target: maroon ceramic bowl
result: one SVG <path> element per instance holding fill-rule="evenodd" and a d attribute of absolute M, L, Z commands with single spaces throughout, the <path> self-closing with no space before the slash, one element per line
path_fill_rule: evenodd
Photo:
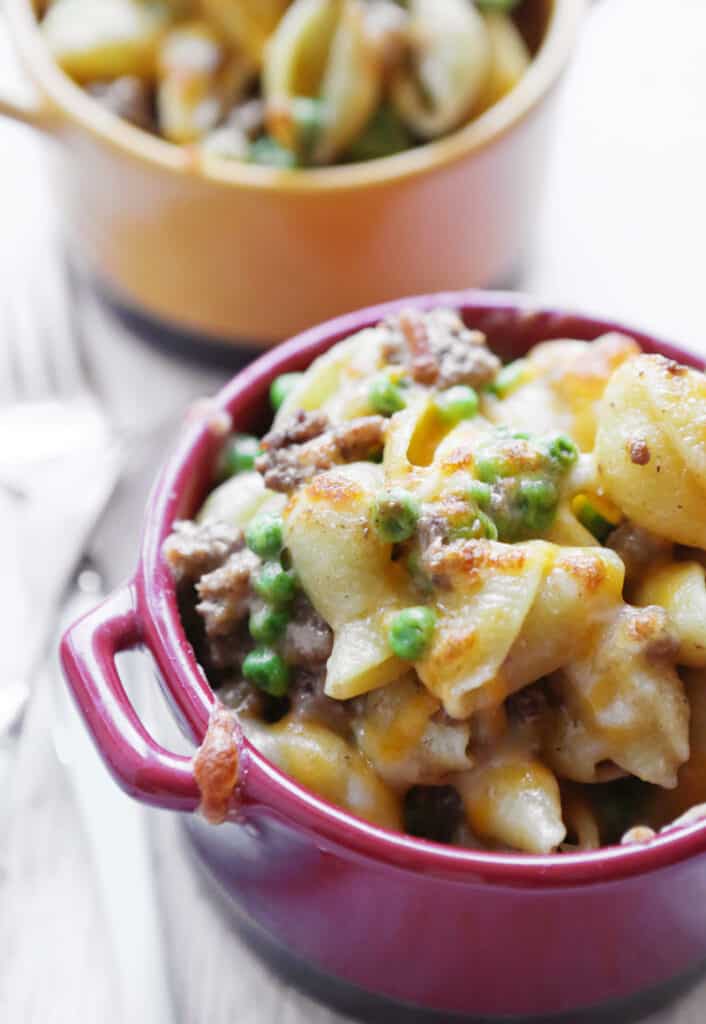
<path fill-rule="evenodd" d="M 706 957 L 706 916 L 702 910 L 706 873 L 706 823 L 671 831 L 644 845 L 569 855 L 535 856 L 451 848 L 378 829 L 324 802 L 273 767 L 241 736 L 240 773 L 232 821 L 216 828 L 195 815 L 200 800 L 190 760 L 165 750 L 153 741 L 129 702 L 114 663 L 118 651 L 145 644 L 159 666 L 162 687 L 185 734 L 199 744 L 205 733 L 213 696 L 181 626 L 172 580 L 159 552 L 176 519 L 193 515 L 208 491 L 220 441 L 213 429 L 213 413 L 227 409 L 237 429 L 258 430 L 266 426 L 268 385 L 278 373 L 301 369 L 339 340 L 405 305 L 425 309 L 442 303 L 459 309 L 469 325 L 487 332 L 491 346 L 506 357 L 520 355 L 539 340 L 568 337 L 590 340 L 619 326 L 589 317 L 540 308 L 516 295 L 470 292 L 409 299 L 341 317 L 283 344 L 247 368 L 187 424 L 154 489 L 147 513 L 140 562 L 134 579 L 66 633 L 61 651 L 65 674 L 97 748 L 119 785 L 140 801 L 186 813 L 192 845 L 220 894 L 261 947 L 285 953 L 299 978 L 318 979 L 319 993 L 384 1020 L 482 1016 L 492 1020 L 568 1013 L 573 1022 L 584 1008 L 627 1000 L 693 971 Z M 695 357 L 640 333 L 629 331 L 647 351 L 659 351 L 702 369 Z"/>

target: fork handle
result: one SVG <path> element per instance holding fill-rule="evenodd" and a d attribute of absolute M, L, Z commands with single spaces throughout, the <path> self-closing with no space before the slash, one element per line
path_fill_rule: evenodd
<path fill-rule="evenodd" d="M 130 796 L 157 807 L 187 812 L 196 810 L 201 800 L 190 758 L 172 753 L 159 745 L 144 728 L 124 688 L 115 664 L 116 655 L 146 641 L 137 617 L 134 583 L 130 582 L 109 597 L 70 628 L 62 639 L 60 651 L 64 674 L 99 753 L 117 782 Z"/>

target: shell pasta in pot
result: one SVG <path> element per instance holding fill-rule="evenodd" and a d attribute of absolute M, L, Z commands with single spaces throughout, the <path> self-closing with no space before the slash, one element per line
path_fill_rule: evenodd
<path fill-rule="evenodd" d="M 281 0 L 52 0 L 40 8 L 43 39 L 60 67 L 102 104 L 124 119 L 175 144 L 193 146 L 194 160 L 238 160 L 282 169 L 356 162 L 389 156 L 458 130 L 507 95 L 522 79 L 540 42 L 547 16 L 542 0 Z"/>
<path fill-rule="evenodd" d="M 374 824 L 442 843 L 535 853 L 595 848 L 652 833 L 706 799 L 706 776 L 698 771 L 704 739 L 700 692 L 706 684 L 706 602 L 703 507 L 706 496 L 706 380 L 702 374 L 661 356 L 643 354 L 633 338 L 613 332 L 589 342 L 567 339 L 537 344 L 524 358 L 503 366 L 479 332 L 448 308 L 404 310 L 336 344 L 303 373 L 280 376 L 270 388 L 275 420 L 263 438 L 235 433 L 225 441 L 213 488 L 194 520 L 177 522 L 161 550 L 176 581 L 184 627 L 219 703 L 238 717 L 247 738 L 273 763 L 328 801 Z M 207 808 L 210 772 L 197 773 Z M 208 735 L 196 762 L 208 766 Z"/>

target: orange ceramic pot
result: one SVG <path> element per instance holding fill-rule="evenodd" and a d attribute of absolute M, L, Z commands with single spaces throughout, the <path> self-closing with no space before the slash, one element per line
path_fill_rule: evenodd
<path fill-rule="evenodd" d="M 176 327 L 208 337 L 264 346 L 338 313 L 405 294 L 485 285 L 507 279 L 518 264 L 541 183 L 550 94 L 570 54 L 584 0 L 540 0 L 544 34 L 530 69 L 513 92 L 462 130 L 442 140 L 391 157 L 356 165 L 288 171 L 220 161 L 200 166 L 192 154 L 121 121 L 88 96 L 56 67 L 42 41 L 32 0 L 4 0 L 13 38 L 36 97 L 31 109 L 0 99 L 0 111 L 57 134 L 64 144 L 61 198 L 68 243 L 77 259 L 124 305 Z"/>

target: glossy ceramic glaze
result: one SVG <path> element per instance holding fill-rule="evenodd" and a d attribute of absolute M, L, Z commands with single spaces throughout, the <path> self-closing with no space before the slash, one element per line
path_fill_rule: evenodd
<path fill-rule="evenodd" d="M 607 849 L 598 853 L 540 857 L 479 852 L 445 847 L 374 828 L 325 803 L 279 772 L 240 737 L 240 777 L 231 822 L 214 828 L 192 814 L 188 826 L 197 855 L 248 926 L 318 971 L 367 993 L 432 1011 L 500 1016 L 547 1015 L 625 998 L 673 979 L 706 958 L 706 823 L 666 833 L 645 846 Z M 268 384 L 277 373 L 303 368 L 335 342 L 411 301 L 407 300 L 337 319 L 282 345 L 243 371 L 208 405 L 192 414 L 154 489 L 147 513 L 140 564 L 133 580 L 67 633 L 61 649 L 65 673 L 97 747 L 119 784 L 140 801 L 192 813 L 200 801 L 190 762 L 155 745 L 128 702 L 114 664 L 115 653 L 139 643 L 146 644 L 160 667 L 163 689 L 185 733 L 197 742 L 203 738 L 213 697 L 180 624 L 172 580 L 159 551 L 176 518 L 192 516 L 209 488 L 221 440 L 216 427 L 226 410 L 238 430 L 260 430 L 266 426 Z M 491 345 L 505 356 L 518 356 L 539 340 L 568 336 L 589 340 L 617 326 L 591 318 L 538 308 L 514 295 L 469 292 L 411 299 L 417 309 L 444 303 L 459 308 L 468 324 L 486 331 Z M 645 350 L 663 352 L 702 369 L 695 357 L 631 330 Z"/>
<path fill-rule="evenodd" d="M 516 271 L 530 218 L 538 203 L 550 96 L 571 50 L 584 0 L 535 0 L 547 23 L 544 40 L 528 73 L 512 93 L 466 128 L 439 142 L 368 164 L 292 172 L 221 162 L 207 171 L 198 167 L 189 152 L 147 135 L 104 110 L 56 68 L 43 45 L 30 0 L 4 0 L 17 48 L 37 95 L 34 107 L 21 109 L 0 98 L 0 111 L 24 118 L 61 136 L 63 170 L 59 183 L 70 252 L 97 276 L 115 299 L 174 326 L 214 337 L 265 345 L 338 313 L 403 294 L 497 283 Z"/>

